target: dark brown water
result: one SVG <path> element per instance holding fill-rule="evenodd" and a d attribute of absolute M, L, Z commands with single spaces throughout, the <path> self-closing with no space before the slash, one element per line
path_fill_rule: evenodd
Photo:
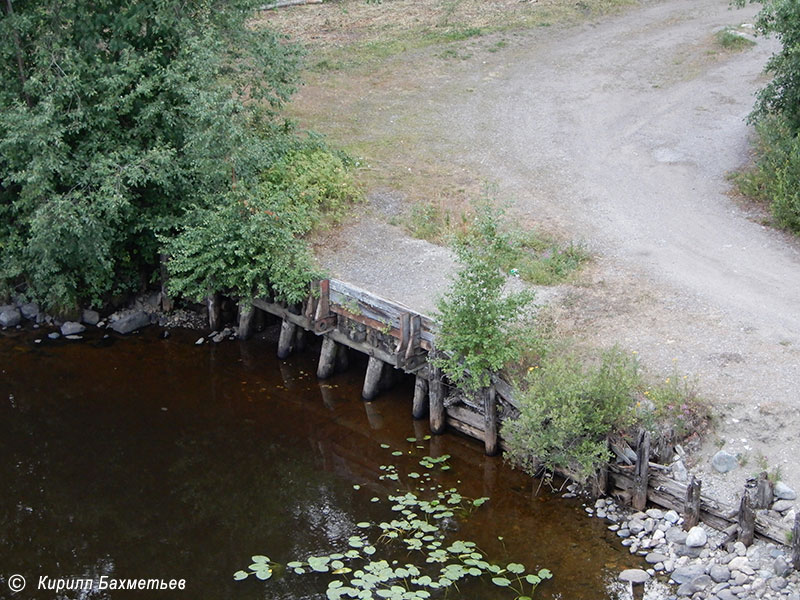
<path fill-rule="evenodd" d="M 435 480 L 471 497 L 490 496 L 491 500 L 458 526 L 457 538 L 474 540 L 491 560 L 523 562 L 528 568 L 549 567 L 555 578 L 539 587 L 536 597 L 581 600 L 611 598 L 607 585 L 623 567 L 638 566 L 601 522 L 584 517 L 580 502 L 559 499 L 527 477 L 506 467 L 499 458 L 484 458 L 480 444 L 453 434 L 434 437 L 420 451 L 405 439 L 427 435 L 427 425 L 410 419 L 411 380 L 369 405 L 359 400 L 363 364 L 324 383 L 316 381 L 314 350 L 282 363 L 274 357 L 275 347 L 263 341 L 193 346 L 197 333 L 179 332 L 162 341 L 153 328 L 132 337 L 34 343 L 33 332 L 4 332 L 0 344 L 0 598 L 90 598 L 283 599 L 324 598 L 326 577 L 288 575 L 267 581 L 233 582 L 232 573 L 248 565 L 252 554 L 266 554 L 279 563 L 342 550 L 359 521 L 393 518 L 385 504 L 370 503 L 370 497 L 394 492 L 394 486 L 378 480 L 381 465 L 395 463 L 402 470 L 418 469 L 419 455 L 451 454 L 450 471 L 436 473 Z M 102 577 L 186 579 L 185 591 L 38 591 L 39 577 L 98 579 Z M 479 600 L 514 599 L 512 593 L 478 584 L 447 596 Z M 13 573 L 27 578 L 27 589 L 12 596 L 7 585 Z M 407 452 L 395 458 L 381 444 Z"/>

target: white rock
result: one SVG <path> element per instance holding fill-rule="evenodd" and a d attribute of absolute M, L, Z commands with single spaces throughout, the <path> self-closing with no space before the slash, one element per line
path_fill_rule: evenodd
<path fill-rule="evenodd" d="M 774 488 L 774 494 L 778 499 L 785 500 L 795 500 L 797 497 L 797 493 L 791 488 L 787 485 L 781 481 L 778 481 Z"/>
<path fill-rule="evenodd" d="M 694 526 L 689 531 L 686 540 L 686 546 L 693 548 L 697 548 L 705 546 L 708 539 L 705 530 L 699 526 Z"/>

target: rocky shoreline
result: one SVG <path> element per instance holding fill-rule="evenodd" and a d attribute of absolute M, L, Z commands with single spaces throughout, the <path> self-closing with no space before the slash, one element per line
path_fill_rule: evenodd
<path fill-rule="evenodd" d="M 684 598 L 695 600 L 800 600 L 800 574 L 791 567 L 791 548 L 758 540 L 748 547 L 739 541 L 728 541 L 724 532 L 717 531 L 703 524 L 683 530 L 684 519 L 675 511 L 651 508 L 641 512 L 632 512 L 609 498 L 600 498 L 593 503 L 584 505 L 585 512 L 591 517 L 603 519 L 608 522 L 608 529 L 621 538 L 621 544 L 629 548 L 630 553 L 642 558 L 649 566 L 645 568 L 629 568 L 619 574 L 619 581 L 633 586 L 644 585 L 644 597 L 648 600 L 676 600 Z M 783 496 L 795 496 L 791 500 L 775 497 L 775 502 L 792 502 L 796 497 L 793 491 L 783 486 Z M 571 486 L 566 496 L 574 497 L 579 489 Z M 794 518 L 794 506 L 787 515 Z"/>

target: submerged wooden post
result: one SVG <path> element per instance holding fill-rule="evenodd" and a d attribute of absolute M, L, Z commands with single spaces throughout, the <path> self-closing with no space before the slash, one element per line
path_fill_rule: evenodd
<path fill-rule="evenodd" d="M 757 481 L 757 485 L 753 507 L 755 509 L 768 509 L 771 505 L 773 497 L 773 483 L 769 480 L 767 471 L 762 471 L 759 475 Z"/>
<path fill-rule="evenodd" d="M 412 409 L 412 415 L 413 419 L 418 420 L 423 419 L 428 413 L 428 380 L 418 374 L 415 379 L 415 385 Z"/>
<path fill-rule="evenodd" d="M 320 379 L 326 379 L 332 376 L 335 372 L 337 348 L 336 342 L 331 338 L 326 335 L 323 339 L 317 370 L 317 377 Z"/>
<path fill-rule="evenodd" d="M 752 507 L 749 495 L 746 488 L 740 502 L 738 517 L 739 533 L 738 538 L 745 546 L 749 546 L 754 542 L 755 524 L 755 512 Z"/>
<path fill-rule="evenodd" d="M 484 409 L 484 434 L 485 454 L 488 456 L 494 456 L 499 452 L 498 440 L 496 391 L 494 385 L 482 390 Z"/>
<path fill-rule="evenodd" d="M 637 460 L 634 473 L 634 485 L 632 501 L 633 508 L 640 511 L 645 509 L 647 501 L 648 476 L 650 449 L 650 433 L 644 429 L 639 435 L 637 451 Z"/>
<path fill-rule="evenodd" d="M 254 319 L 255 309 L 249 302 L 241 302 L 239 308 L 239 316 L 238 331 L 237 335 L 239 339 L 246 340 L 251 337 L 252 333 Z"/>
<path fill-rule="evenodd" d="M 371 401 L 377 396 L 380 390 L 380 384 L 384 366 L 384 362 L 375 357 L 370 357 L 368 364 L 362 391 L 362 399 L 366 401 Z"/>
<path fill-rule="evenodd" d="M 800 512 L 796 514 L 792 530 L 792 564 L 795 570 L 800 570 Z"/>
<path fill-rule="evenodd" d="M 304 328 L 300 327 L 296 327 L 295 330 L 294 351 L 302 352 L 306 347 L 306 342 L 307 332 Z"/>
<path fill-rule="evenodd" d="M 429 416 L 431 432 L 435 434 L 440 434 L 444 432 L 446 425 L 446 417 L 444 403 L 442 378 L 441 369 L 432 366 L 429 384 Z"/>
<path fill-rule="evenodd" d="M 278 345 L 278 350 L 277 354 L 278 358 L 282 360 L 288 357 L 291 353 L 294 346 L 296 325 L 288 320 L 284 319 L 282 322 Z"/>
<path fill-rule="evenodd" d="M 687 531 L 693 527 L 699 524 L 700 499 L 702 482 L 693 476 L 687 488 L 683 514 L 684 520 L 683 529 Z"/>
<path fill-rule="evenodd" d="M 336 354 L 335 365 L 335 372 L 342 372 L 347 370 L 349 366 L 349 350 L 347 346 L 342 345 L 338 345 Z"/>
<path fill-rule="evenodd" d="M 208 311 L 209 327 L 212 330 L 218 330 L 221 325 L 221 299 L 219 293 L 214 293 L 206 298 L 206 303 Z"/>

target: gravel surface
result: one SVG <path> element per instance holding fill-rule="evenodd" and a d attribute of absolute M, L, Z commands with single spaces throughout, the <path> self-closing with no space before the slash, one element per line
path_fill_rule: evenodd
<path fill-rule="evenodd" d="M 706 491 L 732 501 L 746 479 L 766 463 L 770 469 L 779 467 L 784 480 L 797 489 L 800 484 L 800 421 L 800 251 L 797 241 L 763 226 L 730 198 L 726 174 L 747 162 L 750 130 L 744 121 L 764 80 L 761 68 L 777 45 L 761 39 L 754 48 L 738 53 L 722 53 L 714 48 L 713 34 L 723 27 L 751 22 L 757 7 L 731 11 L 727 0 L 647 1 L 625 14 L 570 29 L 538 30 L 518 36 L 513 44 L 478 60 L 447 64 L 440 69 L 421 68 L 427 57 L 420 53 L 394 75 L 416 83 L 398 99 L 390 83 L 361 99 L 362 103 L 392 102 L 393 117 L 424 134 L 426 149 L 495 183 L 521 221 L 534 220 L 585 241 L 598 257 L 581 284 L 552 295 L 551 305 L 563 328 L 595 346 L 618 345 L 638 353 L 647 368 L 666 377 L 675 369 L 698 376 L 701 393 L 713 402 L 718 418 L 704 449 L 693 458 Z M 385 224 L 378 207 L 345 229 L 338 243 L 321 255 L 322 262 L 338 277 L 428 312 L 444 286 L 453 261 L 447 250 L 405 237 L 400 229 Z M 743 466 L 724 475 L 712 473 L 708 459 L 721 447 L 742 459 Z"/>

